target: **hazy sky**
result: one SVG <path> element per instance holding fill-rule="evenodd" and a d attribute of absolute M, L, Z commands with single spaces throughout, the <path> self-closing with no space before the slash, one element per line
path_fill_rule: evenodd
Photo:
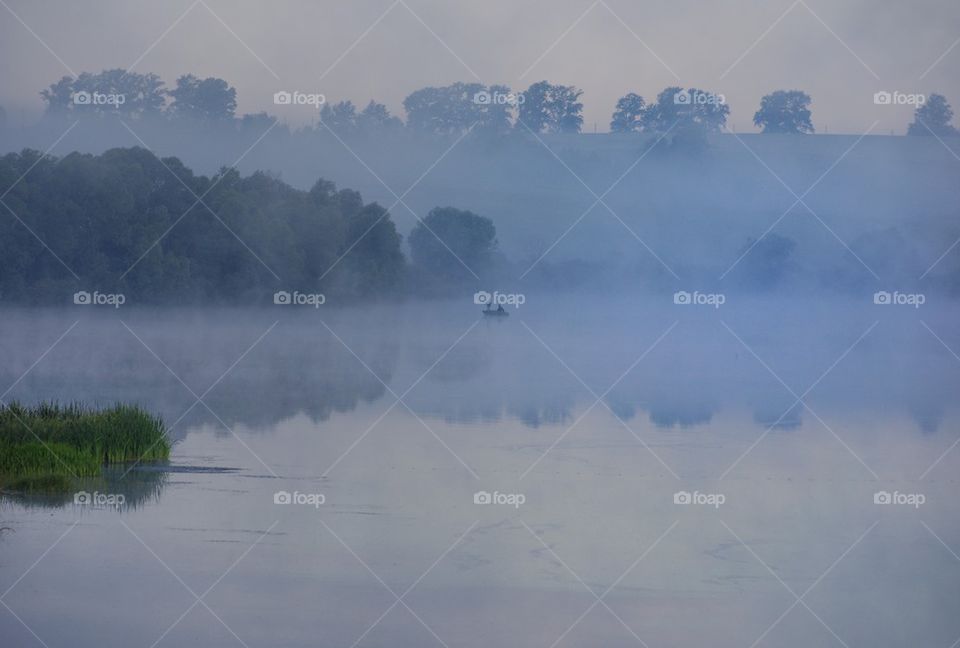
<path fill-rule="evenodd" d="M 960 113 L 960 3 L 955 0 L 726 0 L 711 2 L 688 0 L 513 0 L 273 0 L 269 2 L 214 0 L 43 0 L 0 0 L 0 101 L 14 124 L 31 120 L 43 106 L 37 92 L 63 75 L 119 67 L 158 73 L 170 86 L 181 73 L 224 77 L 238 89 L 239 113 L 267 110 L 294 124 L 311 120 L 310 110 L 275 109 L 271 95 L 281 89 L 322 93 L 330 100 L 348 98 L 361 105 L 374 97 L 400 113 L 403 98 L 417 88 L 463 80 L 505 84 L 520 90 L 539 80 L 576 85 L 584 90 L 585 130 L 605 130 L 617 97 L 634 90 L 649 100 L 667 85 L 695 86 L 724 94 L 732 108 L 730 123 L 740 131 L 753 130 L 750 121 L 762 94 L 781 88 L 801 88 L 813 96 L 813 120 L 818 132 L 864 132 L 878 120 L 875 132 L 903 131 L 912 114 L 911 106 L 874 106 L 873 94 L 879 90 L 945 94 Z"/>

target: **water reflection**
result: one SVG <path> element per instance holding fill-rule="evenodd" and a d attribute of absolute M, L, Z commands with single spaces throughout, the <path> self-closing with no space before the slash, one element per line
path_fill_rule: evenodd
<path fill-rule="evenodd" d="M 671 309 L 620 305 L 621 318 L 606 318 L 610 306 L 587 308 L 575 322 L 556 321 L 530 304 L 507 322 L 475 322 L 476 313 L 462 304 L 436 304 L 288 314 L 265 311 L 138 311 L 83 313 L 76 328 L 22 379 L 21 375 L 76 318 L 73 312 L 11 311 L 0 321 L 0 351 L 7 360 L 0 369 L 0 382 L 14 385 L 6 399 L 100 402 L 135 401 L 162 413 L 179 439 L 187 428 L 211 422 L 262 430 L 301 413 L 318 422 L 368 403 L 392 402 L 398 394 L 419 415 L 463 424 L 490 423 L 509 417 L 531 427 L 570 423 L 576 410 L 600 401 L 627 422 L 642 413 L 657 427 L 682 429 L 709 424 L 716 413 L 748 406 L 757 426 L 789 431 L 803 428 L 805 418 L 796 397 L 813 384 L 811 398 L 827 409 L 908 412 L 923 433 L 935 433 L 952 398 L 951 358 L 916 321 L 887 321 L 848 351 L 877 313 L 847 305 L 810 325 L 804 308 L 779 305 L 760 320 L 752 307 L 683 320 L 654 349 L 647 348 L 679 315 Z M 846 350 L 855 357 L 831 367 Z M 823 385 L 814 382 L 830 367 Z"/>
<path fill-rule="evenodd" d="M 959 455 L 950 452 L 960 425 L 954 401 L 960 366 L 916 320 L 881 322 L 855 346 L 877 313 L 837 307 L 825 318 L 815 305 L 780 304 L 762 319 L 757 308 L 691 315 L 633 304 L 581 311 L 559 321 L 534 308 L 492 326 L 477 322 L 474 309 L 457 304 L 281 313 L 245 311 L 194 313 L 92 313 L 10 390 L 10 398 L 102 401 L 133 399 L 163 413 L 178 439 L 169 465 L 139 468 L 120 480 L 113 471 L 88 489 L 125 494 L 130 505 L 116 509 L 74 506 L 70 498 L 40 504 L 6 499 L 1 506 L 0 587 L 6 603 L 49 644 L 120 648 L 136 643 L 211 648 L 245 643 L 251 646 L 379 645 L 524 646 L 586 645 L 637 646 L 633 632 L 651 646 L 724 646 L 775 645 L 790 648 L 847 643 L 851 646 L 951 645 L 959 634 L 960 564 L 946 547 L 960 547 L 955 494 Z M 0 344 L 10 385 L 75 321 L 63 313 L 11 314 L 0 320 Z M 0 635 L 16 646 L 34 641 L 15 617 L 0 610 Z M 924 507 L 875 505 L 878 491 L 925 494 Z M 479 491 L 524 494 L 523 506 L 476 505 Z M 323 507 L 276 504 L 278 492 L 324 494 Z M 923 320 L 953 344 L 952 313 L 929 310 Z M 723 494 L 722 507 L 676 504 L 681 493 Z M 213 585 L 204 600 L 229 628 L 194 602 Z M 23 573 L 52 545 L 36 569 Z"/>

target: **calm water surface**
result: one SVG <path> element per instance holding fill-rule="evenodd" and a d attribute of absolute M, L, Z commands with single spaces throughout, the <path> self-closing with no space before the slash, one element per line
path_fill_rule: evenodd
<path fill-rule="evenodd" d="M 175 311 L 119 310 L 5 311 L 0 326 L 4 400 L 137 401 L 162 414 L 176 442 L 169 465 L 119 468 L 86 489 L 125 496 L 125 505 L 100 507 L 50 499 L 3 499 L 0 508 L 0 635 L 3 646 L 93 647 L 348 646 L 786 646 L 955 646 L 960 634 L 960 505 L 957 494 L 960 365 L 956 307 L 884 308 L 871 303 L 762 301 L 711 308 L 673 306 L 667 298 L 529 302 L 502 321 L 485 321 L 469 302 L 354 308 Z M 483 505 L 484 492 L 503 502 Z"/>

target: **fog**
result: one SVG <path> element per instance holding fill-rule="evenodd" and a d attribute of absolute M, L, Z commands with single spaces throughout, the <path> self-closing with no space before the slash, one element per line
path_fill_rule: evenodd
<path fill-rule="evenodd" d="M 169 83 L 184 73 L 225 77 L 238 86 L 241 112 L 270 111 L 272 94 L 282 88 L 324 93 L 330 100 L 353 99 L 359 106 L 375 98 L 399 114 L 403 98 L 416 88 L 459 80 L 503 83 L 518 90 L 541 78 L 584 88 L 586 96 L 585 131 L 605 130 L 617 98 L 632 90 L 648 98 L 667 85 L 691 85 L 725 93 L 733 107 L 732 125 L 743 131 L 752 129 L 750 118 L 761 95 L 779 87 L 802 87 L 814 96 L 817 131 L 864 133 L 878 119 L 878 132 L 899 131 L 911 112 L 907 106 L 888 111 L 871 103 L 872 94 L 881 89 L 922 92 L 938 91 L 959 100 L 956 42 L 960 11 L 953 3 L 928 0 L 907 4 L 892 0 L 769 4 L 748 0 L 701 4 L 692 0 L 638 4 L 618 0 L 596 3 L 574 0 L 496 0 L 474 3 L 433 0 L 343 2 L 288 0 L 275 4 L 179 1 L 163 3 L 87 0 L 64 6 L 7 0 L 0 26 L 0 57 L 4 80 L 0 101 L 19 125 L 33 121 L 42 109 L 37 92 L 63 75 L 116 67 L 156 72 Z M 308 110 L 288 118 L 296 126 L 313 120 Z"/>
<path fill-rule="evenodd" d="M 222 0 L 30 2 L 0 0 L 0 630 L 3 645 L 92 648 L 144 646 L 596 646 L 958 646 L 960 521 L 956 508 L 960 420 L 960 133 L 950 104 L 960 106 L 960 3 L 943 1 L 633 2 L 622 0 L 400 0 L 233 2 Z"/>
<path fill-rule="evenodd" d="M 176 156 L 197 172 L 209 174 L 236 162 L 243 174 L 265 169 L 296 187 L 307 190 L 321 177 L 385 206 L 404 237 L 435 206 L 455 206 L 492 219 L 504 263 L 480 277 L 478 288 L 606 290 L 643 287 L 651 290 L 706 289 L 755 292 L 773 289 L 808 292 L 944 291 L 957 289 L 958 260 L 951 247 L 960 236 L 957 214 L 960 186 L 955 181 L 957 161 L 949 146 L 939 139 L 878 136 L 793 136 L 714 134 L 708 150 L 694 155 L 674 151 L 658 136 L 531 135 L 492 141 L 473 137 L 425 138 L 402 132 L 389 137 L 342 139 L 321 129 L 294 133 L 273 129 L 264 137 L 261 129 L 231 133 L 172 131 L 173 126 L 83 119 L 50 151 L 55 154 L 76 150 L 98 153 L 114 147 L 148 146 L 159 156 Z M 6 135 L 7 149 L 36 148 L 63 135 L 64 121 Z"/>
<path fill-rule="evenodd" d="M 835 297 L 827 300 L 752 298 L 698 311 L 686 311 L 664 298 L 584 298 L 574 305 L 555 297 L 534 298 L 512 311 L 510 321 L 479 321 L 466 300 L 331 310 L 119 309 L 78 315 L 72 311 L 8 311 L 2 325 L 3 379 L 12 386 L 5 399 L 33 402 L 53 392 L 58 400 L 103 403 L 132 400 L 161 413 L 179 437 L 192 425 L 210 423 L 226 434 L 234 424 L 258 430 L 304 414 L 318 423 L 371 403 L 390 405 L 400 394 L 417 415 L 463 425 L 513 420 L 527 427 L 573 424 L 579 411 L 598 403 L 625 422 L 644 422 L 677 432 L 709 424 L 715 415 L 748 414 L 758 433 L 768 428 L 801 433 L 819 425 L 796 399 L 813 384 L 817 411 L 900 421 L 909 435 L 942 434 L 941 423 L 954 410 L 956 360 L 945 354 L 939 337 L 953 348 L 957 340 L 950 322 L 957 316 L 955 304 L 925 304 L 920 314 Z M 16 380 L 62 335 L 63 339 L 24 379 Z M 845 354 L 823 386 L 816 381 Z M 561 320 L 552 315 L 572 306 Z M 195 401 L 202 394 L 210 410 Z"/>

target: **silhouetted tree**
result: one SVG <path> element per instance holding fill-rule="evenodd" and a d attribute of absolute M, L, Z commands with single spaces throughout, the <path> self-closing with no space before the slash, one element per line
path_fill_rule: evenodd
<path fill-rule="evenodd" d="M 374 202 L 363 207 L 354 215 L 348 219 L 341 254 L 346 254 L 342 262 L 345 271 L 336 276 L 349 283 L 346 289 L 353 295 L 388 294 L 398 286 L 402 276 L 405 260 L 400 248 L 401 238 L 386 209 Z"/>
<path fill-rule="evenodd" d="M 730 109 L 722 96 L 694 88 L 685 90 L 680 87 L 668 87 L 659 94 L 656 102 L 648 107 L 643 116 L 643 124 L 644 130 L 661 133 L 666 132 L 672 127 L 679 132 L 691 131 L 718 132 L 725 126 Z"/>
<path fill-rule="evenodd" d="M 417 132 L 441 135 L 461 134 L 469 129 L 476 133 L 488 136 L 505 134 L 511 129 L 514 112 L 520 100 L 504 85 L 485 86 L 481 84 L 457 82 L 448 86 L 436 88 L 430 87 L 415 91 L 404 100 L 404 106 L 407 113 L 407 126 Z"/>
<path fill-rule="evenodd" d="M 482 90 L 474 97 L 474 101 L 478 104 L 476 132 L 488 136 L 496 136 L 503 135 L 509 132 L 513 126 L 514 112 L 521 100 L 519 95 L 514 95 L 506 85 L 493 85 Z"/>
<path fill-rule="evenodd" d="M 423 88 L 410 94 L 403 102 L 407 115 L 407 126 L 416 132 L 440 135 L 460 134 L 480 121 L 481 111 L 479 102 L 475 100 L 485 89 L 482 84 L 473 83 L 469 84 L 458 82 L 447 86 L 438 88 L 432 87 Z"/>
<path fill-rule="evenodd" d="M 546 132 L 551 133 L 579 133 L 583 122 L 582 111 L 584 105 L 578 101 L 583 92 L 573 86 L 552 85 L 545 80 L 532 85 L 523 93 L 524 99 L 519 108 L 518 127 L 522 132 L 528 129 L 536 133 Z"/>
<path fill-rule="evenodd" d="M 356 108 L 352 102 L 348 101 L 341 101 L 332 105 L 326 102 L 321 109 L 320 114 L 320 118 L 321 122 L 340 136 L 348 136 L 354 133 L 357 129 L 357 119 Z M 326 130 L 321 126 L 321 131 Z"/>
<path fill-rule="evenodd" d="M 385 105 L 371 100 L 363 110 L 356 116 L 356 123 L 359 130 L 366 133 L 380 133 L 388 131 L 395 131 L 403 127 L 403 123 L 399 118 L 392 116 Z"/>
<path fill-rule="evenodd" d="M 958 134 L 957 129 L 950 124 L 954 115 L 949 103 L 943 95 L 937 94 L 931 94 L 922 105 L 915 110 L 913 123 L 908 126 L 908 135 L 914 135 L 927 136 L 931 135 L 944 136 L 953 136 Z"/>
<path fill-rule="evenodd" d="M 759 108 L 753 118 L 754 125 L 762 127 L 762 133 L 778 133 L 805 134 L 814 132 L 809 107 L 811 100 L 810 96 L 804 92 L 797 90 L 784 91 L 778 90 L 763 97 Z"/>
<path fill-rule="evenodd" d="M 243 114 L 237 122 L 241 131 L 247 131 L 255 133 L 258 135 L 267 131 L 277 119 L 265 112 L 262 111 L 258 113 L 248 114 Z M 274 128 L 284 128 L 282 125 Z"/>
<path fill-rule="evenodd" d="M 470 277 L 470 271 L 478 273 L 488 266 L 497 247 L 496 230 L 491 219 L 450 207 L 433 209 L 411 232 L 409 239 L 413 263 L 431 276 L 444 280 L 462 280 Z"/>
<path fill-rule="evenodd" d="M 0 292 L 5 302 L 51 301 L 64 304 L 79 287 L 61 262 L 84 279 L 81 288 L 124 291 L 130 302 L 216 302 L 270 295 L 280 287 L 354 297 L 390 294 L 405 269 L 398 235 L 387 213 L 377 205 L 364 205 L 359 194 L 320 180 L 310 192 L 300 191 L 260 171 L 244 178 L 235 169 L 223 169 L 212 177 L 196 176 L 175 157 L 161 160 L 143 148 L 109 150 L 98 156 L 74 153 L 60 159 L 33 151 L 0 156 L 0 180 L 8 185 L 23 176 L 4 199 L 22 220 L 0 218 Z M 204 195 L 203 204 L 197 205 L 195 195 Z M 271 270 L 284 280 L 279 287 Z M 54 254 L 38 243 L 40 237 Z"/>
<path fill-rule="evenodd" d="M 236 90 L 225 81 L 221 79 L 212 77 L 204 79 L 188 74 L 178 78 L 174 89 L 167 92 L 173 100 L 169 110 L 175 115 L 210 122 L 229 120 L 233 119 L 237 105 L 236 98 Z"/>
<path fill-rule="evenodd" d="M 642 96 L 633 93 L 629 93 L 618 100 L 617 104 L 610 123 L 610 131 L 616 133 L 622 133 L 639 132 L 643 130 L 643 119 L 646 108 L 646 103 Z"/>
<path fill-rule="evenodd" d="M 49 114 L 65 113 L 88 114 L 118 114 L 131 118 L 159 114 L 166 104 L 164 82 L 155 74 L 140 74 L 120 69 L 111 69 L 95 74 L 84 72 L 75 79 L 67 75 L 40 93 L 47 105 L 46 109 Z"/>

